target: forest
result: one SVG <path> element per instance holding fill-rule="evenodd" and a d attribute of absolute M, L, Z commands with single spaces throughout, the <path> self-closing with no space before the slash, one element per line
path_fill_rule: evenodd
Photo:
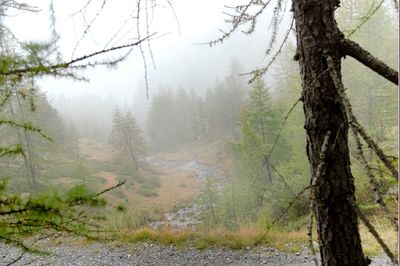
<path fill-rule="evenodd" d="M 236 3 L 191 3 L 183 1 L 123 1 L 119 4 L 94 0 L 68 6 L 59 1 L 33 1 L 1 0 L 0 8 L 0 265 L 398 265 L 398 120 L 398 1 L 351 0 L 233 1 Z M 196 19 L 209 8 L 225 12 L 196 28 Z M 31 21 L 32 29 L 21 26 Z"/>

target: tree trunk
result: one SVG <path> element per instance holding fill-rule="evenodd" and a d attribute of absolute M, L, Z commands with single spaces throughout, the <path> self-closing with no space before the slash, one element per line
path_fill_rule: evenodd
<path fill-rule="evenodd" d="M 354 194 L 355 190 L 353 177 L 351 173 L 348 145 L 348 124 L 345 107 L 338 92 L 328 70 L 327 57 L 331 57 L 335 65 L 335 70 L 341 79 L 341 52 L 340 43 L 343 39 L 343 35 L 339 30 L 333 15 L 340 1 L 330 0 L 293 0 L 293 11 L 296 24 L 297 52 L 296 59 L 298 59 L 301 70 L 305 119 L 305 127 L 307 135 L 307 154 L 310 162 L 312 178 L 316 178 L 314 187 L 315 209 L 321 256 L 323 265 L 358 266 L 369 265 L 363 254 L 358 227 L 356 210 L 352 206 L 348 199 L 355 199 Z M 329 138 L 325 160 L 324 169 L 317 178 L 317 169 L 320 164 L 320 156 L 323 142 L 328 130 L 332 133 Z"/>
<path fill-rule="evenodd" d="M 30 170 L 30 164 L 29 164 L 27 156 L 25 152 L 24 153 L 23 151 L 22 156 L 24 160 L 24 165 L 26 169 L 26 175 L 28 183 L 29 190 L 32 191 L 36 188 L 33 187 L 32 177 L 31 175 L 32 173 Z M 11 101 L 9 101 L 9 107 L 12 117 L 13 121 L 17 121 L 14 111 Z M 20 131 L 20 130 L 17 126 L 16 129 L 18 140 L 18 141 L 22 146 L 23 140 Z"/>
<path fill-rule="evenodd" d="M 267 161 L 266 163 L 266 167 L 268 178 L 268 183 L 272 183 L 272 175 L 270 167 L 270 165 Z"/>

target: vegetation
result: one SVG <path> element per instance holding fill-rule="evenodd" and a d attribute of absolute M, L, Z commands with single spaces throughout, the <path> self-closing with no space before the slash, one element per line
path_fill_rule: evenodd
<path fill-rule="evenodd" d="M 134 171 L 138 171 L 139 167 L 139 161 L 145 154 L 146 149 L 144 139 L 141 131 L 138 127 L 135 119 L 129 111 L 124 115 L 120 113 L 119 109 L 115 109 L 113 116 L 113 125 L 110 138 L 110 141 L 114 148 L 119 154 L 123 158 L 129 157 L 133 165 Z"/>
<path fill-rule="evenodd" d="M 191 245 L 201 249 L 216 245 L 236 249 L 265 245 L 284 251 L 297 252 L 308 246 L 312 253 L 314 241 L 319 241 L 324 265 L 333 265 L 330 258 L 351 257 L 350 265 L 366 265 L 365 255 L 379 255 L 382 248 L 370 235 L 372 224 L 387 245 L 390 256 L 396 246 L 398 200 L 396 175 L 398 162 L 396 142 L 398 133 L 397 92 L 393 89 L 390 75 L 384 79 L 363 67 L 324 44 L 333 41 L 324 36 L 319 39 L 306 29 L 297 35 L 298 46 L 305 49 L 295 49 L 291 28 L 271 63 L 279 57 L 280 62 L 253 72 L 254 76 L 247 85 L 242 64 L 237 60 L 231 60 L 227 73 L 221 81 L 217 79 L 211 88 L 194 89 L 162 87 L 150 99 L 144 120 L 133 106 L 116 107 L 114 99 L 84 98 L 73 100 L 77 107 L 73 116 L 66 110 L 72 100 L 57 100 L 53 104 L 40 90 L 36 79 L 45 76 L 82 79 L 77 70 L 100 64 L 112 66 L 126 57 L 92 63 L 87 60 L 100 54 L 124 48 L 138 46 L 144 39 L 139 37 L 137 43 L 109 48 L 64 62 L 57 49 L 56 41 L 14 44 L 11 32 L 1 28 L 0 49 L 0 240 L 30 250 L 24 243 L 25 238 L 51 229 L 92 237 L 107 231 L 106 237 L 131 242 L 150 241 L 166 245 Z M 392 22 L 394 16 L 388 6 L 378 4 L 371 0 L 348 0 L 337 10 L 338 2 L 313 2 L 313 11 L 304 12 L 305 0 L 292 0 L 298 30 L 305 23 L 322 32 L 328 31 L 341 40 L 342 49 L 355 58 L 351 48 L 357 47 L 350 38 L 380 57 L 391 66 L 396 64 L 397 25 Z M 191 207 L 193 202 L 199 206 L 196 230 L 171 228 L 166 215 Z M 243 24 L 255 22 L 259 15 L 242 16 L 244 7 L 236 9 L 233 31 Z M 267 54 L 271 53 L 277 34 L 282 6 L 276 6 L 272 20 L 273 36 Z M 5 15 L 9 8 L 26 9 L 24 5 L 10 5 L 15 1 L 6 1 L 0 5 Z M 159 230 L 148 229 L 149 224 L 154 221 L 163 223 Z M 310 38 L 320 49 L 308 51 Z M 335 237 L 335 242 L 347 245 L 331 246 L 330 235 Z M 359 227 L 357 217 L 371 222 Z M 197 169 L 192 160 L 205 166 L 207 170 Z M 321 28 L 320 22 L 328 19 L 329 28 Z M 348 240 L 338 239 L 345 230 Z M 319 216 L 330 220 L 327 227 Z M 360 19 L 365 13 L 370 17 Z M 300 63 L 292 61 L 293 55 Z M 303 76 L 297 74 L 301 69 Z"/>

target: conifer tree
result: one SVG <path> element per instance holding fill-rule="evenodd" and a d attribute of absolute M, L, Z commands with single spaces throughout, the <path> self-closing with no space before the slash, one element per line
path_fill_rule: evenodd
<path fill-rule="evenodd" d="M 134 171 L 138 171 L 139 167 L 139 158 L 144 155 L 146 151 L 146 147 L 142 132 L 138 126 L 134 117 L 130 112 L 125 113 L 127 114 L 122 114 L 119 109 L 115 109 L 113 116 L 113 125 L 110 139 L 111 143 L 114 147 L 121 155 L 128 156 L 132 162 L 134 167 Z"/>
<path fill-rule="evenodd" d="M 273 178 L 269 153 L 274 143 L 277 133 L 279 125 L 279 117 L 276 111 L 272 108 L 271 97 L 268 89 L 262 79 L 258 78 L 252 85 L 247 103 L 245 108 L 241 115 L 240 123 L 241 135 L 241 140 L 235 147 L 239 154 L 241 165 L 241 175 L 245 178 L 250 179 L 249 182 L 253 189 L 256 197 L 256 204 L 259 205 L 263 204 L 266 189 L 272 185 Z M 278 156 L 283 153 L 284 146 L 280 145 L 279 150 L 274 153 L 274 157 Z"/>

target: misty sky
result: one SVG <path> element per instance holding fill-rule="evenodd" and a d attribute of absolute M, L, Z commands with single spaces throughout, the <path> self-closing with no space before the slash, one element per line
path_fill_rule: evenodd
<path fill-rule="evenodd" d="M 251 70 L 261 65 L 269 39 L 268 21 L 259 22 L 255 34 L 249 36 L 238 33 L 222 45 L 218 45 L 211 48 L 207 45 L 196 45 L 195 43 L 207 42 L 220 36 L 219 29 L 229 29 L 229 25 L 224 21 L 228 17 L 222 13 L 227 10 L 226 3 L 233 5 L 232 1 L 216 0 L 191 1 L 187 0 L 172 0 L 178 19 L 178 23 L 167 1 L 158 1 L 166 6 L 155 8 L 154 19 L 149 11 L 147 15 L 150 22 L 149 33 L 157 32 L 161 37 L 151 41 L 151 51 L 153 52 L 156 69 L 154 69 L 147 44 L 143 46 L 147 62 L 150 93 L 157 91 L 160 85 L 175 88 L 179 86 L 203 91 L 212 86 L 216 78 L 222 79 L 227 73 L 230 59 L 235 58 L 244 64 L 245 70 Z M 54 7 L 56 18 L 56 29 L 60 36 L 59 46 L 66 60 L 70 59 L 73 53 L 75 57 L 84 55 L 102 49 L 111 38 L 116 35 L 108 47 L 134 42 L 137 37 L 136 20 L 130 18 L 137 15 L 134 11 L 136 1 L 129 0 L 107 1 L 104 7 L 96 18 L 103 1 L 92 0 L 85 11 L 76 13 L 85 5 L 86 1 L 70 1 L 54 0 Z M 91 82 L 85 83 L 62 79 L 47 78 L 39 82 L 41 88 L 51 97 L 62 95 L 69 97 L 91 94 L 104 97 L 111 96 L 122 103 L 132 101 L 134 97 L 144 97 L 145 88 L 143 63 L 139 49 L 135 48 L 133 53 L 115 69 L 101 67 L 84 72 Z M 41 12 L 33 14 L 15 13 L 5 21 L 20 40 L 50 40 L 50 22 L 49 1 L 44 0 L 26 1 L 41 8 Z M 86 27 L 96 17 L 89 32 L 79 42 Z M 147 30 L 143 19 L 140 26 L 142 37 L 146 35 Z M 286 32 L 287 23 L 283 21 L 282 26 Z M 147 16 L 142 7 L 141 17 Z M 269 58 L 264 58 L 265 63 Z M 142 92 L 136 93 L 138 89 Z"/>

